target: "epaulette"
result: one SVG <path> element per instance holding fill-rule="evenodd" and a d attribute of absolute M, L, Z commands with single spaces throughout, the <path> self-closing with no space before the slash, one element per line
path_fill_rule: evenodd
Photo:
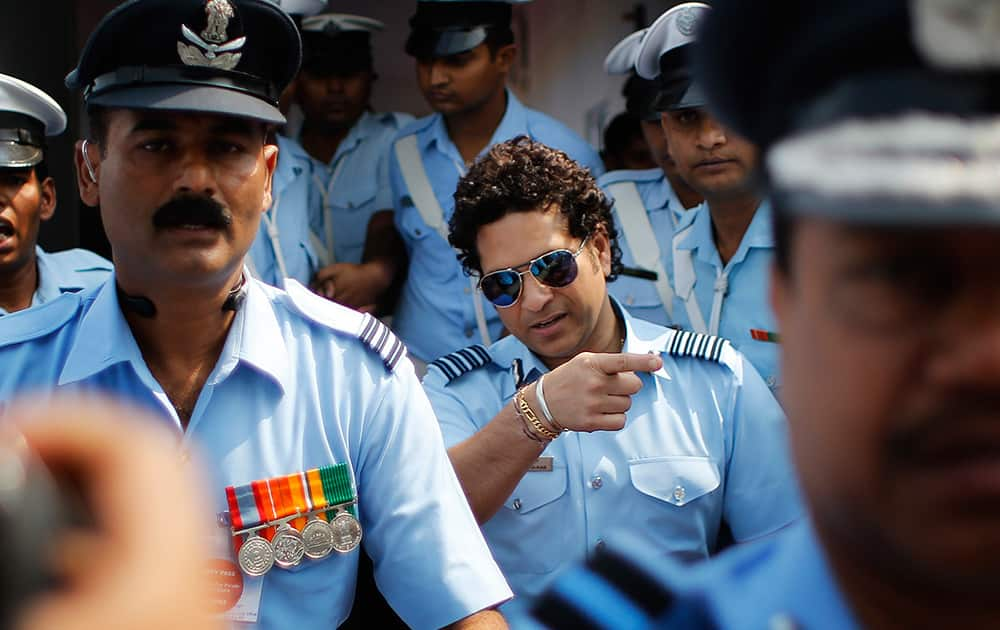
<path fill-rule="evenodd" d="M 26 342 L 43 337 L 60 329 L 78 314 L 83 292 L 69 292 L 41 305 L 6 315 L 0 316 L 0 347 Z"/>
<path fill-rule="evenodd" d="M 663 177 L 663 171 L 657 167 L 653 169 L 631 170 L 616 170 L 607 172 L 598 179 L 598 185 L 602 188 L 612 184 L 626 181 L 639 182 L 643 182 L 656 181 Z"/>
<path fill-rule="evenodd" d="M 732 346 L 729 341 L 721 337 L 696 332 L 675 330 L 672 337 L 667 342 L 664 352 L 674 356 L 699 358 L 711 361 L 721 362 L 724 350 Z"/>
<path fill-rule="evenodd" d="M 486 348 L 480 345 L 473 345 L 444 356 L 430 363 L 428 367 L 436 368 L 444 375 L 446 382 L 450 383 L 465 374 L 485 366 L 492 360 Z"/>
<path fill-rule="evenodd" d="M 399 362 L 406 357 L 405 345 L 378 319 L 368 314 L 361 313 L 327 300 L 311 292 L 296 281 L 287 279 L 284 288 L 291 302 L 299 312 L 314 322 L 336 331 L 354 336 L 379 355 L 388 371 L 394 371 Z"/>

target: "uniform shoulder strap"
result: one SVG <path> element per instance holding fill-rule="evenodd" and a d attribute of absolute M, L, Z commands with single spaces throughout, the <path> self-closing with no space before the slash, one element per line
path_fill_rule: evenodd
<path fill-rule="evenodd" d="M 46 336 L 60 329 L 72 320 L 79 313 L 83 298 L 82 292 L 69 292 L 61 295 L 57 298 L 35 307 L 9 314 L 0 316 L 0 348 L 30 341 Z"/>
<path fill-rule="evenodd" d="M 391 373 L 406 356 L 405 345 L 385 325 L 372 315 L 361 313 L 327 300 L 314 294 L 293 279 L 287 279 L 284 288 L 292 304 L 297 311 L 313 322 L 340 333 L 356 337 L 366 346 L 380 356 L 383 363 Z"/>
<path fill-rule="evenodd" d="M 487 349 L 481 345 L 473 345 L 444 356 L 429 364 L 429 369 L 435 369 L 441 372 L 445 379 L 446 383 L 450 383 L 465 374 L 485 366 L 493 360 Z"/>
<path fill-rule="evenodd" d="M 673 330 L 672 336 L 667 339 L 664 352 L 673 356 L 698 358 L 721 363 L 726 362 L 726 351 L 732 349 L 730 342 L 722 337 L 688 331 Z"/>

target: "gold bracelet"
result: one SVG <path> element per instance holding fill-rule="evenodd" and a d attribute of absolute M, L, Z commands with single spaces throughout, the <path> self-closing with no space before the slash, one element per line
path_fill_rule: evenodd
<path fill-rule="evenodd" d="M 517 392 L 515 397 L 516 407 L 524 420 L 525 418 L 537 434 L 550 441 L 559 437 L 559 433 L 553 431 L 545 427 L 531 408 L 524 395 L 524 390 L 523 388 Z"/>
<path fill-rule="evenodd" d="M 521 428 L 524 435 L 533 441 L 544 445 L 548 444 L 551 440 L 544 439 L 531 430 L 529 426 L 529 422 L 521 410 L 517 396 L 515 393 L 515 399 L 513 402 L 514 411 L 521 422 Z"/>

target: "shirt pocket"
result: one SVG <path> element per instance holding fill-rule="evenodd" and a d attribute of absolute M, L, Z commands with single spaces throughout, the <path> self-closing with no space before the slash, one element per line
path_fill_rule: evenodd
<path fill-rule="evenodd" d="M 677 507 L 683 507 L 713 492 L 720 487 L 721 477 L 718 468 L 710 457 L 690 456 L 670 456 L 654 458 L 629 460 L 629 468 L 632 485 L 641 494 Z"/>
<path fill-rule="evenodd" d="M 504 503 L 505 509 L 517 514 L 526 515 L 546 505 L 555 501 L 565 494 L 567 489 L 567 472 L 564 464 L 554 463 L 552 472 L 527 472 L 516 487 L 514 491 Z"/>
<path fill-rule="evenodd" d="M 334 186 L 331 192 L 330 202 L 333 207 L 350 212 L 354 212 L 368 207 L 374 202 L 377 190 L 377 184 L 373 173 L 368 177 L 363 176 L 353 181 L 338 181 Z"/>

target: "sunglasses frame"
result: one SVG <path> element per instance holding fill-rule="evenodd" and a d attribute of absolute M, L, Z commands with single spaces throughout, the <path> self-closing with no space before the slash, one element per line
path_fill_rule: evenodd
<path fill-rule="evenodd" d="M 575 279 L 562 287 L 555 287 L 545 284 L 534 275 L 531 271 L 534 264 L 538 261 L 546 257 L 559 252 L 566 252 L 570 254 L 574 263 L 586 246 L 589 240 L 590 234 L 583 239 L 578 249 L 574 252 L 566 248 L 559 248 L 545 253 L 527 262 L 515 267 L 510 267 L 496 270 L 481 276 L 477 285 L 477 290 L 483 294 L 482 284 L 485 279 L 495 274 L 509 272 L 519 275 L 519 287 L 517 295 L 509 305 L 501 306 L 486 298 L 495 308 L 502 309 L 510 308 L 518 303 L 523 293 L 524 285 L 524 276 L 529 275 L 541 286 L 554 289 L 563 288 L 570 285 Z M 523 271 L 518 271 L 518 267 L 528 267 Z"/>

